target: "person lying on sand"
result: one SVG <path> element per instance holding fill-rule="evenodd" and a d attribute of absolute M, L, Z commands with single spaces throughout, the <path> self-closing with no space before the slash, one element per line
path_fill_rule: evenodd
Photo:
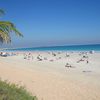
<path fill-rule="evenodd" d="M 84 59 L 79 59 L 81 60 L 77 61 L 77 63 L 82 62 L 80 61 L 84 61 Z"/>
<path fill-rule="evenodd" d="M 66 53 L 66 57 L 69 57 L 70 55 Z"/>
<path fill-rule="evenodd" d="M 69 68 L 73 67 L 68 63 L 66 63 L 65 67 Z"/>

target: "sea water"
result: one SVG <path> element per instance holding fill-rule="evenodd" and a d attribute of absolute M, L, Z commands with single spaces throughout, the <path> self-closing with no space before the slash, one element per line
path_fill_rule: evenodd
<path fill-rule="evenodd" d="M 8 49 L 9 52 L 9 50 L 12 51 L 89 51 L 93 50 L 96 51 L 100 51 L 100 44 L 95 44 L 91 45 L 77 45 L 63 46 L 56 46 L 42 47 L 38 47 L 26 48 L 22 48 L 12 49 Z"/>

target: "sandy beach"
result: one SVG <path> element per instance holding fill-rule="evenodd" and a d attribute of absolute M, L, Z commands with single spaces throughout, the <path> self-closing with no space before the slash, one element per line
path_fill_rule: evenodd
<path fill-rule="evenodd" d="M 24 86 L 32 94 L 37 96 L 39 100 L 100 100 L 100 53 L 98 52 L 92 53 L 94 54 L 79 52 L 69 52 L 67 53 L 62 51 L 60 52 L 55 51 L 55 52 L 48 51 L 44 52 L 30 52 L 32 53 L 26 52 L 20 52 L 16 53 L 16 55 L 4 57 L 0 57 L 0 76 L 2 80 L 7 80 L 10 82 L 18 84 Z"/>

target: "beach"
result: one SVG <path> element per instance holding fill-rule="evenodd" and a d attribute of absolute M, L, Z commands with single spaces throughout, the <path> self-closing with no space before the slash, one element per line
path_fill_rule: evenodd
<path fill-rule="evenodd" d="M 38 51 L 34 52 L 14 52 L 13 55 L 5 57 L 1 57 L 0 55 L 0 77 L 2 80 L 6 80 L 9 82 L 18 84 L 25 87 L 30 93 L 37 96 L 39 100 L 100 100 L 100 52 L 82 52 L 84 51 L 78 52 L 80 51 L 76 52 L 68 51 L 70 52 L 62 51 Z M 13 52 L 9 53 L 12 54 L 12 53 Z"/>

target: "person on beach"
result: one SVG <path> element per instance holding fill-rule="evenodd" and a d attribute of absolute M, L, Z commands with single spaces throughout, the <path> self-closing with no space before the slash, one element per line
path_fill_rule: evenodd
<path fill-rule="evenodd" d="M 89 62 L 87 59 L 86 63 L 88 64 Z"/>

